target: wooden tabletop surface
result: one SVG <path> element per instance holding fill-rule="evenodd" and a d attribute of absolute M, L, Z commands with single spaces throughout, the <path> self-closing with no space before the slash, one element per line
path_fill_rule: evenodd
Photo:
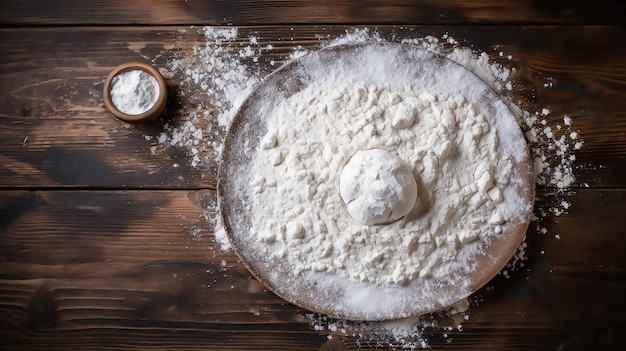
<path fill-rule="evenodd" d="M 249 349 L 342 350 L 388 348 L 357 335 L 318 329 L 304 311 L 276 297 L 251 276 L 232 251 L 222 251 L 212 235 L 213 224 L 205 219 L 216 212 L 217 158 L 202 167 L 191 166 L 187 149 L 176 147 L 164 148 L 148 137 L 161 134 L 165 121 L 178 121 L 192 100 L 175 92 L 179 76 L 167 77 L 172 93 L 165 117 L 150 125 L 130 125 L 114 118 L 105 108 L 101 97 L 104 78 L 116 65 L 132 60 L 147 61 L 161 68 L 184 47 L 191 47 L 201 35 L 180 35 L 182 29 L 206 25 L 234 26 L 274 46 L 260 57 L 265 70 L 271 70 L 268 61 L 285 62 L 296 47 L 315 48 L 323 38 L 336 38 L 357 25 L 386 33 L 409 31 L 415 36 L 448 34 L 497 60 L 499 50 L 511 53 L 521 83 L 512 92 L 516 101 L 551 110 L 546 125 L 554 126 L 570 115 L 585 144 L 573 153 L 575 182 L 565 192 L 544 185 L 537 188 L 537 210 L 565 198 L 572 204 L 562 216 L 547 216 L 540 225 L 550 234 L 539 234 L 534 224 L 528 229 L 525 267 L 507 277 L 500 275 L 474 296 L 461 329 L 430 328 L 424 332 L 432 349 L 494 350 L 618 350 L 626 347 L 626 152 L 626 27 L 619 25 L 626 16 L 626 6 L 605 1 L 420 1 L 354 1 L 171 1 L 58 1 L 0 1 L 0 350 L 184 349 Z"/>

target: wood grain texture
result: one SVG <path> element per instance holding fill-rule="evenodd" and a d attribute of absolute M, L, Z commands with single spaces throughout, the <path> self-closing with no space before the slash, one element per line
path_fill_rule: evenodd
<path fill-rule="evenodd" d="M 463 321 L 463 330 L 426 329 L 433 350 L 623 350 L 626 343 L 626 266 L 624 224 L 626 205 L 626 55 L 625 3 L 610 1 L 408 1 L 308 1 L 244 0 L 82 1 L 0 1 L 0 350 L 147 350 L 214 349 L 369 350 L 390 348 L 376 340 L 317 328 L 306 312 L 276 297 L 251 276 L 232 251 L 222 251 L 214 236 L 216 210 L 217 159 L 212 149 L 204 167 L 190 167 L 188 150 L 182 147 L 163 148 L 155 141 L 167 124 L 182 124 L 191 112 L 202 112 L 203 92 L 196 87 L 182 92 L 180 71 L 167 76 L 171 96 L 165 117 L 151 125 L 129 125 L 114 119 L 103 107 L 101 92 L 104 78 L 115 65 L 132 60 L 148 61 L 167 72 L 171 60 L 206 42 L 199 30 L 185 25 L 239 24 L 237 44 L 247 44 L 251 35 L 259 39 L 259 45 L 272 45 L 252 68 L 268 73 L 283 63 L 296 48 L 317 49 L 322 38 L 333 39 L 366 22 L 384 38 L 395 40 L 431 35 L 441 38 L 445 33 L 515 70 L 510 98 L 531 111 L 550 110 L 545 124 L 555 129 L 569 115 L 585 144 L 575 152 L 575 190 L 569 195 L 544 187 L 538 188 L 537 212 L 567 198 L 572 203 L 566 214 L 532 223 L 527 236 L 527 261 L 522 269 L 498 276 L 472 298 L 468 321 Z M 442 327 L 451 323 L 449 318 L 435 317 Z"/>
<path fill-rule="evenodd" d="M 196 168 L 189 166 L 187 149 L 180 147 L 161 148 L 155 140 L 163 130 L 164 123 L 182 123 L 189 111 L 183 107 L 199 103 L 200 89 L 181 92 L 179 71 L 168 78 L 171 98 L 164 118 L 152 125 L 134 126 L 118 121 L 103 107 L 101 92 L 104 78 L 115 65 L 132 60 L 148 61 L 165 71 L 171 59 L 205 40 L 195 29 L 177 27 L 167 28 L 134 27 L 129 28 L 0 29 L 0 80 L 0 158 L 0 186 L 27 188 L 85 187 L 104 188 L 212 188 L 216 187 L 217 154 L 207 157 L 207 166 Z M 436 26 L 377 27 L 383 37 L 399 39 L 433 35 L 440 37 L 447 32 L 461 42 L 470 43 L 477 49 L 491 53 L 492 57 L 515 71 L 511 98 L 525 108 L 552 111 L 546 118 L 548 126 L 563 125 L 563 116 L 570 116 L 585 143 L 582 149 L 574 152 L 576 181 L 573 187 L 624 187 L 626 180 L 622 175 L 626 169 L 626 62 L 622 59 L 626 54 L 626 47 L 617 40 L 606 39 L 626 37 L 626 28 L 610 26 L 532 27 L 516 26 L 458 26 L 453 28 Z M 268 72 L 277 67 L 269 64 L 273 60 L 280 65 L 296 47 L 311 49 L 319 47 L 320 37 L 333 38 L 352 28 L 344 26 L 299 26 L 288 28 L 272 26 L 241 28 L 239 43 L 245 43 L 249 35 L 258 36 L 260 45 L 272 44 L 273 49 L 261 54 L 257 69 Z"/>
<path fill-rule="evenodd" d="M 169 25 L 194 24 L 216 25 L 221 24 L 250 25 L 281 24 L 360 24 L 364 23 L 381 24 L 443 24 L 474 23 L 505 24 L 518 23 L 553 24 L 557 23 L 594 24 L 621 23 L 626 13 L 626 7 L 620 1 L 545 1 L 539 0 L 527 1 L 519 0 L 505 1 L 491 0 L 473 1 L 451 0 L 439 1 L 435 0 L 419 1 L 408 0 L 382 1 L 369 0 L 361 1 L 297 0 L 291 1 L 269 0 L 220 0 L 212 1 L 190 0 L 183 1 L 165 0 L 156 2 L 143 0 L 125 1 L 118 0 L 108 1 L 99 0 L 95 1 L 66 0 L 54 4 L 44 0 L 23 0 L 18 2 L 0 1 L 0 25 L 62 25 L 113 24 L 120 25 L 153 24 Z"/>
<path fill-rule="evenodd" d="M 316 331 L 304 311 L 279 299 L 251 277 L 232 251 L 222 252 L 214 241 L 211 217 L 215 215 L 215 191 L 145 190 L 133 191 L 5 191 L 0 192 L 0 345 L 11 350 L 56 349 L 269 349 L 314 350 L 333 346 L 341 350 L 360 349 L 376 349 L 376 343 L 330 331 Z M 497 277 L 474 296 L 469 321 L 463 322 L 463 331 L 429 330 L 431 345 L 434 349 L 501 350 L 548 350 L 617 349 L 625 340 L 622 331 L 626 323 L 626 258 L 621 251 L 626 244 L 621 216 L 626 210 L 626 190 L 579 190 L 572 198 L 571 212 L 558 217 L 544 219 L 539 225 L 549 229 L 550 235 L 538 234 L 532 224 L 528 235 L 527 262 L 522 270 L 510 273 L 511 278 Z M 541 193 L 537 207 L 559 199 L 559 194 Z M 327 344 L 327 335 L 335 335 L 335 344 Z M 444 332 L 454 340 L 450 345 L 445 341 Z"/>

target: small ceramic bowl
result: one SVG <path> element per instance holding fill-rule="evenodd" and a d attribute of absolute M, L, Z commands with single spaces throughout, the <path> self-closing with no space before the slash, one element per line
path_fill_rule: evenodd
<path fill-rule="evenodd" d="M 164 79 L 157 69 L 147 63 L 139 62 L 128 62 L 118 66 L 112 70 L 106 78 L 103 90 L 103 94 L 104 104 L 111 113 L 121 120 L 131 123 L 141 123 L 150 121 L 156 119 L 163 111 L 165 107 L 167 99 L 167 87 Z M 130 114 L 120 111 L 113 102 L 111 94 L 112 84 L 113 78 L 119 74 L 134 70 L 141 70 L 149 74 L 155 78 L 159 87 L 159 94 L 155 103 L 149 109 L 142 113 L 138 114 Z"/>

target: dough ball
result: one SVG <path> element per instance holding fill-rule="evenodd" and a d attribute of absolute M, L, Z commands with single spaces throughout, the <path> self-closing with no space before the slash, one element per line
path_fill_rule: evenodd
<path fill-rule="evenodd" d="M 418 191 L 416 181 L 410 168 L 399 158 L 387 150 L 379 149 L 361 150 L 354 154 L 342 170 L 339 182 L 340 194 L 347 207 L 348 212 L 353 219 L 361 224 L 372 225 L 389 223 L 397 220 L 408 214 L 413 208 L 417 200 Z"/>

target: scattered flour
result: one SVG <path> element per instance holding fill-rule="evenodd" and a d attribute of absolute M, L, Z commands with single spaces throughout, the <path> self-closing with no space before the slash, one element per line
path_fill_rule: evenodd
<path fill-rule="evenodd" d="M 578 131 L 572 128 L 572 118 L 566 115 L 563 119 L 563 125 L 559 124 L 554 128 L 548 126 L 545 117 L 550 114 L 549 109 L 543 108 L 541 112 L 537 112 L 534 114 L 527 112 L 522 112 L 523 120 L 527 128 L 526 136 L 531 148 L 534 158 L 534 165 L 537 185 L 551 186 L 560 189 L 564 189 L 572 186 L 575 180 L 573 172 L 573 163 L 576 157 L 571 153 L 572 149 L 577 150 L 582 147 L 583 141 L 579 138 Z"/>
<path fill-rule="evenodd" d="M 155 77 L 143 70 L 137 69 L 122 72 L 114 76 L 111 82 L 110 94 L 113 104 L 121 112 L 131 115 L 139 115 L 148 111 L 156 104 L 159 97 L 160 91 L 159 85 Z"/>
<path fill-rule="evenodd" d="M 231 244 L 229 240 L 225 229 L 222 223 L 218 215 L 218 217 L 217 217 L 213 219 L 214 225 L 214 233 L 216 240 L 219 244 L 222 250 L 226 251 L 231 249 Z"/>
<path fill-rule="evenodd" d="M 180 100 L 189 101 L 183 105 L 184 118 L 166 123 L 164 127 L 165 131 L 159 135 L 158 142 L 165 147 L 175 146 L 187 149 L 191 166 L 198 167 L 216 164 L 224 136 L 237 110 L 252 88 L 268 73 L 262 69 L 258 59 L 261 53 L 272 49 L 272 45 L 260 46 L 257 36 L 251 35 L 244 41 L 238 40 L 238 30 L 234 28 L 203 27 L 197 30 L 204 38 L 178 58 L 170 61 L 167 68 L 171 76 L 178 75 L 182 77 L 178 92 Z"/>
<path fill-rule="evenodd" d="M 318 314 L 307 314 L 313 329 L 328 334 L 329 338 L 338 337 L 347 337 L 354 338 L 358 346 L 397 349 L 408 349 L 413 350 L 430 348 L 428 334 L 439 332 L 447 343 L 450 339 L 445 333 L 455 331 L 460 332 L 463 328 L 463 323 L 471 319 L 467 313 L 471 302 L 466 298 L 439 312 L 409 318 L 380 322 L 358 322 L 334 319 Z"/>

